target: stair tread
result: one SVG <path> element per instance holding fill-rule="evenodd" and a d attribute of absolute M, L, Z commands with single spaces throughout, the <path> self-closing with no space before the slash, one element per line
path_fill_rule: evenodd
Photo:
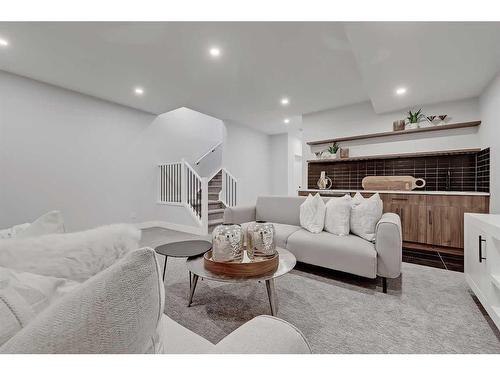
<path fill-rule="evenodd" d="M 208 222 L 208 226 L 211 226 L 221 224 L 223 223 L 223 219 L 212 219 L 214 220 L 209 220 Z"/>
<path fill-rule="evenodd" d="M 214 204 L 223 203 L 219 200 L 210 200 L 209 198 L 208 203 L 210 204 Z"/>
<path fill-rule="evenodd" d="M 208 210 L 208 214 L 211 214 L 224 212 L 225 209 L 224 208 L 221 208 L 217 209 L 210 209 Z"/>

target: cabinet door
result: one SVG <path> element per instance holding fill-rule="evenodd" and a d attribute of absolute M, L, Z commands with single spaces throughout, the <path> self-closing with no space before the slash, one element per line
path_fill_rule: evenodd
<path fill-rule="evenodd" d="M 442 206 L 436 206 L 432 205 L 427 207 L 427 216 L 428 221 L 427 230 L 427 243 L 439 246 L 462 248 L 463 246 L 463 213 L 464 211 L 462 207 Z"/>
<path fill-rule="evenodd" d="M 464 270 L 467 281 L 476 295 L 477 295 L 483 305 L 488 305 L 488 295 L 492 286 L 489 277 L 488 267 L 490 255 L 490 248 L 493 244 L 490 237 L 484 231 L 481 227 L 481 223 L 470 217 L 465 217 L 465 235 L 464 258 Z"/>
<path fill-rule="evenodd" d="M 425 197 L 421 195 L 397 194 L 389 194 L 383 199 L 384 205 L 384 212 L 392 212 L 397 214 L 400 216 L 402 229 L 403 241 L 422 243 L 426 243 L 427 229 L 427 214 L 425 201 Z"/>

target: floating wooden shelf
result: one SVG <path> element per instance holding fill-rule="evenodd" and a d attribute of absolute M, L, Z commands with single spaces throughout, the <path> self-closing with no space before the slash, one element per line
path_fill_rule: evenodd
<path fill-rule="evenodd" d="M 338 142 L 345 142 L 354 140 L 358 140 L 374 138 L 392 136 L 411 134 L 447 130 L 474 127 L 481 125 L 481 121 L 474 121 L 472 122 L 468 122 L 451 124 L 443 125 L 435 125 L 423 128 L 412 129 L 397 131 L 391 131 L 346 137 L 329 139 L 325 140 L 307 142 L 308 145 L 315 145 L 331 143 Z"/>
<path fill-rule="evenodd" d="M 444 151 L 424 152 L 414 153 L 388 154 L 384 155 L 362 156 L 346 158 L 342 159 L 341 158 L 331 159 L 315 159 L 306 161 L 309 163 L 334 163 L 338 162 L 359 161 L 363 160 L 386 159 L 392 159 L 412 157 L 417 157 L 440 156 L 446 155 L 469 154 L 473 154 L 482 150 L 479 148 L 472 148 L 470 149 L 448 150 Z"/>

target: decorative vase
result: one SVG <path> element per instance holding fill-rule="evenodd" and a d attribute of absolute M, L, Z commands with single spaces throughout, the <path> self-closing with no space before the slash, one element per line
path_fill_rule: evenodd
<path fill-rule="evenodd" d="M 247 228 L 247 255 L 250 260 L 257 258 L 271 258 L 276 254 L 275 235 L 275 229 L 273 224 L 263 221 L 257 221 L 250 224 Z"/>
<path fill-rule="evenodd" d="M 415 129 L 419 128 L 419 124 L 417 123 L 409 123 L 407 124 L 406 125 L 406 129 Z"/>
<path fill-rule="evenodd" d="M 403 131 L 405 128 L 405 120 L 398 120 L 393 122 L 393 131 Z"/>
<path fill-rule="evenodd" d="M 341 148 L 340 151 L 340 157 L 341 159 L 345 159 L 349 158 L 349 148 Z"/>
<path fill-rule="evenodd" d="M 337 154 L 335 154 L 329 153 L 328 155 L 328 159 L 335 159 L 337 158 Z"/>
<path fill-rule="evenodd" d="M 241 262 L 243 259 L 243 230 L 240 225 L 230 224 L 221 224 L 214 229 L 212 235 L 212 252 L 213 260 L 217 262 Z"/>
<path fill-rule="evenodd" d="M 325 171 L 322 171 L 320 175 L 320 177 L 317 183 L 317 185 L 320 190 L 324 190 L 328 189 L 332 187 L 332 180 L 328 177 L 326 176 Z"/>

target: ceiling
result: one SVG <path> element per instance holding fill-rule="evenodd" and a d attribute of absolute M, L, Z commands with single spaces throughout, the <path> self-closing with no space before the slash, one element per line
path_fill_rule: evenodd
<path fill-rule="evenodd" d="M 284 118 L 296 119 L 304 114 L 370 100 L 377 113 L 401 109 L 414 105 L 477 96 L 500 69 L 500 23 L 340 23 L 258 22 L 236 23 L 203 22 L 181 23 L 170 22 L 156 23 L 127 22 L 83 23 L 18 23 L 0 22 L 0 36 L 9 40 L 9 47 L 0 49 L 0 69 L 152 113 L 159 114 L 184 106 L 224 120 L 230 120 L 253 127 L 268 133 L 278 133 L 286 130 Z M 207 50 L 214 46 L 220 47 L 221 55 L 217 58 L 211 57 Z M 395 96 L 394 89 L 403 85 L 409 90 L 405 96 Z M 145 89 L 144 95 L 136 96 L 133 89 L 139 85 Z M 284 108 L 279 102 L 284 95 L 290 99 L 290 104 Z"/>

